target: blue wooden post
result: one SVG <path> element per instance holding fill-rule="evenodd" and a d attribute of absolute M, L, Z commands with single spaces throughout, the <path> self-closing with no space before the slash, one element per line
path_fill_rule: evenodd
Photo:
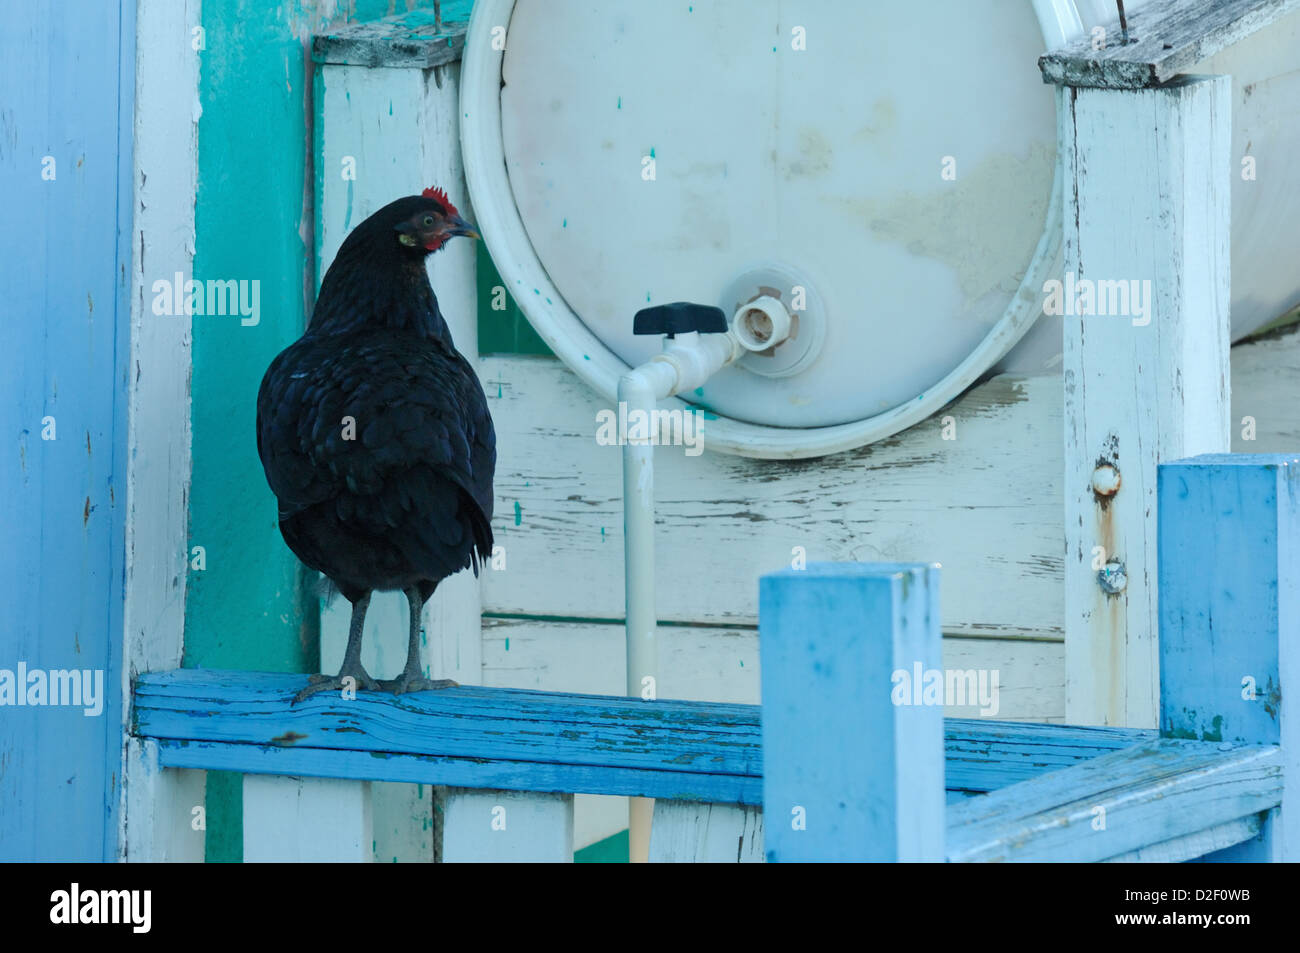
<path fill-rule="evenodd" d="M 1285 760 L 1285 788 L 1281 810 L 1268 820 L 1259 838 L 1211 856 L 1223 860 L 1300 860 L 1300 643 L 1300 455 L 1213 455 L 1199 456 L 1162 465 L 1159 472 L 1159 594 L 1161 699 L 1160 730 L 1164 736 L 1212 741 L 1281 744 Z"/>
<path fill-rule="evenodd" d="M 0 35 L 0 89 L 4 89 L 4 142 L 0 149 L 0 187 L 9 227 L 0 231 L 0 350 L 6 365 L 0 376 L 0 429 L 6 441 L 0 475 L 4 533 L 0 560 L 0 861 L 109 861 L 117 857 L 122 745 L 122 664 L 127 487 L 127 392 L 132 373 L 130 295 L 136 3 L 125 3 L 9 5 Z"/>
<path fill-rule="evenodd" d="M 760 581 L 760 630 L 765 847 L 768 861 L 942 861 L 945 816 L 942 666 L 937 564 L 820 564 L 763 576 Z"/>

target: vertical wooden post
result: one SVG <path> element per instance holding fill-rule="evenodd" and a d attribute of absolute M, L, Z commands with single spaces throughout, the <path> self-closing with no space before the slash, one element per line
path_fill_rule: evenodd
<path fill-rule="evenodd" d="M 747 863 L 764 861 L 763 814 L 759 807 L 677 800 L 653 799 L 653 818 L 647 850 L 647 861 L 653 863 Z"/>
<path fill-rule="evenodd" d="M 1214 855 L 1215 859 L 1296 861 L 1300 856 L 1300 599 L 1300 455 L 1204 455 L 1161 466 L 1159 476 L 1161 734 L 1212 741 L 1281 744 L 1286 762 L 1283 806 L 1268 819 L 1259 838 Z"/>
<path fill-rule="evenodd" d="M 243 779 L 244 819 L 244 862 L 370 862 L 374 855 L 373 832 L 370 807 L 371 783 L 338 779 L 303 778 L 247 774 Z"/>
<path fill-rule="evenodd" d="M 1228 451 L 1229 156 L 1231 83 L 1229 77 L 1194 77 L 1154 89 L 1058 88 L 1059 144 L 1064 165 L 1064 278 L 1058 299 L 1064 310 L 1066 613 L 1067 720 L 1073 723 L 1154 727 L 1157 718 L 1156 467 L 1159 462 L 1199 453 Z"/>
<path fill-rule="evenodd" d="M 206 771 L 185 769 L 164 769 L 160 767 L 158 745 L 153 739 L 128 738 L 123 770 L 125 795 L 121 831 L 120 858 L 130 862 L 168 863 L 177 862 L 203 862 L 205 853 L 206 809 Z"/>
<path fill-rule="evenodd" d="M 764 756 L 764 838 L 768 861 L 942 861 L 945 815 L 943 723 L 943 686 L 937 564 L 822 564 L 763 576 L 760 581 L 760 648 L 762 664 L 762 732 Z"/>
<path fill-rule="evenodd" d="M 468 862 L 532 862 L 567 863 L 573 861 L 573 795 L 461 789 L 451 789 L 444 803 L 439 860 L 445 863 Z"/>
<path fill-rule="evenodd" d="M 127 456 L 124 639 L 124 668 L 133 673 L 172 669 L 181 664 L 185 618 L 186 573 L 189 555 L 187 498 L 190 484 L 191 316 L 154 314 L 155 282 L 192 279 L 197 168 L 197 132 L 195 107 L 200 55 L 189 42 L 178 42 L 201 23 L 198 0 L 167 4 L 141 3 L 136 6 L 135 123 L 130 292 L 129 452 Z M 123 760 L 118 858 L 130 861 L 203 861 L 205 846 L 204 824 L 197 822 L 205 807 L 206 773 L 159 770 L 155 744 L 128 738 Z M 124 706 L 125 730 L 129 732 L 129 706 Z"/>

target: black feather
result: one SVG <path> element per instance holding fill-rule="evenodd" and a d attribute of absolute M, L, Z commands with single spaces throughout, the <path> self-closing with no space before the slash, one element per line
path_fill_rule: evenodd
<path fill-rule="evenodd" d="M 495 434 L 484 393 L 471 366 L 455 348 L 426 273 L 424 259 L 431 249 L 401 245 L 396 228 L 428 208 L 443 211 L 435 200 L 415 195 L 390 204 L 358 226 L 345 242 L 325 278 L 307 333 L 274 359 L 264 377 L 257 400 L 257 447 L 269 484 L 278 501 L 280 529 L 288 546 L 306 565 L 323 573 L 352 601 L 372 590 L 404 590 L 417 585 L 427 596 L 442 579 L 466 567 L 477 568 L 491 554 Z"/>

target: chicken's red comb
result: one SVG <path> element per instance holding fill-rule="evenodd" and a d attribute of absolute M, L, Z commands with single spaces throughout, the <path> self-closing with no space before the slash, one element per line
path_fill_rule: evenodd
<path fill-rule="evenodd" d="M 435 187 L 425 188 L 422 193 L 423 197 L 433 198 L 441 203 L 446 209 L 448 214 L 459 216 L 458 211 L 443 189 Z"/>

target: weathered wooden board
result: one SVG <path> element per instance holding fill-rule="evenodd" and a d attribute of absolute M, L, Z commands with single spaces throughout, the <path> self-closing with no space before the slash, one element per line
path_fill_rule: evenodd
<path fill-rule="evenodd" d="M 158 744 L 153 739 L 128 738 L 124 772 L 126 799 L 123 806 L 120 859 L 130 862 L 201 862 L 204 858 L 206 823 L 206 771 L 163 769 Z"/>
<path fill-rule="evenodd" d="M 703 455 L 687 458 L 678 447 L 656 453 L 657 571 L 660 620 L 756 625 L 758 575 L 788 566 L 802 551 L 808 560 L 934 560 L 945 566 L 944 629 L 945 633 L 1061 636 L 1060 381 L 1052 378 L 1000 378 L 977 387 L 950 409 L 957 439 L 944 441 L 939 417 L 872 447 L 811 461 L 761 461 L 709 452 L 706 420 Z M 484 610 L 492 613 L 613 620 L 623 615 L 621 448 L 596 444 L 596 416 L 604 402 L 555 359 L 490 356 L 479 363 L 498 433 L 497 495 L 499 510 L 493 529 L 504 550 L 505 568 L 484 574 Z M 1013 477 L 1002 466 L 1007 459 L 1018 462 Z"/>
<path fill-rule="evenodd" d="M 459 60 L 463 49 L 472 0 L 441 0 L 441 22 L 436 21 L 434 9 L 420 9 L 374 21 L 356 24 L 313 37 L 313 58 L 317 63 L 346 65 L 358 67 L 380 67 L 426 69 Z"/>
<path fill-rule="evenodd" d="M 758 575 L 790 564 L 795 546 L 804 546 L 809 559 L 931 559 L 944 564 L 943 627 L 946 635 L 1063 637 L 1064 604 L 1062 540 L 1062 378 L 1047 376 L 1023 379 L 1000 377 L 979 385 L 943 412 L 955 418 L 957 440 L 942 440 L 942 415 L 870 448 L 806 462 L 759 461 L 709 453 L 690 459 L 669 447 L 656 455 L 658 600 L 661 621 L 756 625 Z M 505 568 L 484 573 L 484 611 L 495 614 L 618 622 L 623 613 L 621 476 L 619 447 L 599 447 L 594 438 L 601 400 L 555 358 L 491 355 L 479 362 L 498 432 L 498 513 L 493 529 L 504 550 Z M 1300 389 L 1300 335 L 1292 331 L 1232 349 L 1234 450 L 1272 452 L 1300 448 L 1300 417 L 1292 411 Z M 581 584 L 556 585 L 561 566 L 564 578 Z"/>
<path fill-rule="evenodd" d="M 1122 863 L 1179 863 L 1205 857 L 1206 855 L 1245 843 L 1258 836 L 1263 823 L 1261 814 L 1253 814 L 1211 828 L 1131 851 L 1119 856 L 1110 858 L 1105 862 Z"/>
<path fill-rule="evenodd" d="M 127 377 L 130 398 L 126 538 L 126 594 L 124 620 L 126 666 L 132 672 L 166 670 L 181 664 L 184 634 L 191 446 L 190 399 L 192 320 L 187 314 L 156 315 L 154 281 L 191 280 L 194 254 L 199 52 L 176 37 L 188 37 L 199 22 L 198 0 L 177 3 L 138 5 L 136 29 L 139 41 L 135 66 L 134 216 L 131 225 L 130 322 L 131 372 Z M 204 828 L 193 829 L 192 808 L 204 809 L 205 777 L 192 772 L 159 772 L 155 751 L 134 741 L 129 745 L 123 777 L 119 857 L 130 861 L 203 860 Z"/>
<path fill-rule="evenodd" d="M 568 863 L 573 861 L 573 796 L 569 794 L 535 794 L 507 791 L 451 789 L 443 793 L 444 813 L 441 821 L 439 861 L 445 863 L 485 863 L 490 862 L 531 863 Z"/>
<path fill-rule="evenodd" d="M 246 774 L 243 779 L 244 862 L 308 862 L 319 863 L 370 862 L 374 857 L 370 783 L 327 778 L 308 778 Z"/>
<path fill-rule="evenodd" d="M 1064 570 L 1068 720 L 1074 723 L 1155 727 L 1158 702 L 1156 548 L 1156 469 L 1159 462 L 1229 449 L 1229 180 L 1230 78 L 1219 77 L 1124 93 L 1087 89 L 1058 90 L 1058 117 L 1065 184 L 1064 298 L 1065 468 Z M 1097 482 L 1101 473 L 1109 474 L 1110 486 Z"/>
<path fill-rule="evenodd" d="M 1282 798 L 1282 756 L 1277 746 L 1229 745 L 1157 738 L 947 808 L 947 858 L 954 862 L 993 861 L 1100 861 L 1123 856 L 1141 848 L 1194 834 L 1276 806 Z"/>
<path fill-rule="evenodd" d="M 612 695 L 622 692 L 624 647 L 622 626 L 614 623 L 570 622 L 486 617 L 483 632 L 483 684 L 500 687 Z M 661 693 L 665 698 L 755 704 L 759 701 L 759 658 L 756 628 L 671 625 L 659 627 Z M 943 662 L 946 669 L 998 672 L 998 708 L 984 717 L 1012 721 L 1062 722 L 1064 718 L 1064 648 L 1059 641 L 945 637 Z M 974 703 L 947 707 L 948 718 L 979 718 L 981 706 Z"/>
<path fill-rule="evenodd" d="M 683 798 L 692 787 L 705 788 L 693 800 L 756 804 L 760 774 L 759 710 L 756 706 L 682 701 L 643 702 L 626 698 L 467 687 L 400 697 L 363 692 L 350 702 L 321 694 L 296 707 L 289 702 L 304 683 L 304 676 L 206 670 L 180 670 L 143 675 L 137 680 L 134 711 L 137 735 L 158 740 L 161 765 L 305 776 L 339 777 L 502 789 L 612 793 L 666 793 Z M 1150 737 L 1150 732 L 948 718 L 945 728 L 948 786 L 973 791 L 993 790 Z"/>
<path fill-rule="evenodd" d="M 761 808 L 732 805 L 660 800 L 655 802 L 649 848 L 649 861 L 657 863 L 759 863 L 764 861 L 763 816 Z"/>
<path fill-rule="evenodd" d="M 158 740 L 160 763 L 166 768 L 193 768 L 296 777 L 333 778 L 355 782 L 380 781 L 474 789 L 550 793 L 599 793 L 626 796 L 676 798 L 719 803 L 758 805 L 761 800 L 761 777 L 747 776 L 517 760 L 483 757 L 444 757 L 431 755 L 260 745 L 236 742 Z"/>
<path fill-rule="evenodd" d="M 465 686 L 396 697 L 384 693 L 360 692 L 351 700 L 333 693 L 316 695 L 297 705 L 290 704 L 294 694 L 306 684 L 305 676 L 202 670 L 178 670 L 145 676 L 137 686 L 135 712 L 137 732 L 152 738 L 235 743 L 257 748 L 375 753 L 424 755 L 455 758 L 511 760 L 599 767 L 619 766 L 667 775 L 722 774 L 757 778 L 761 764 L 757 707 L 681 701 L 646 702 L 622 697 L 567 695 Z"/>
<path fill-rule="evenodd" d="M 1045 53 L 1038 61 L 1044 82 L 1079 87 L 1101 87 L 1127 89 L 1150 87 L 1165 83 L 1197 63 L 1260 30 L 1300 6 L 1300 0 L 1154 0 L 1127 15 L 1130 42 L 1125 46 L 1117 9 L 1114 19 L 1107 24 L 1099 48 L 1094 48 L 1094 38 L 1089 33 L 1067 47 Z"/>
<path fill-rule="evenodd" d="M 1160 613 L 1161 734 L 1209 741 L 1280 744 L 1287 777 L 1300 777 L 1300 728 L 1294 687 L 1300 680 L 1300 557 L 1300 454 L 1203 455 L 1160 467 L 1161 608 Z M 1300 858 L 1300 791 L 1290 784 L 1280 812 L 1268 821 L 1253 859 L 1282 861 Z"/>
<path fill-rule="evenodd" d="M 0 321 L 0 429 L 5 441 L 0 477 L 5 543 L 0 549 L 0 604 L 4 605 L 3 652 L 7 696 L 0 714 L 0 850 L 1 861 L 110 861 L 119 857 L 125 661 L 122 657 L 128 480 L 138 479 L 145 464 L 133 461 L 128 432 L 138 406 L 127 388 L 137 369 L 130 346 L 134 192 L 132 164 L 136 4 L 10 4 L 0 36 L 0 175 L 9 227 L 0 232 L 3 290 Z M 78 685 L 69 693 L 30 695 L 41 704 L 14 706 L 14 685 L 21 700 L 50 673 L 77 671 Z M 142 540 L 134 587 L 165 577 L 170 587 L 174 571 L 154 575 L 154 554 Z M 170 394 L 183 366 L 156 372 L 157 395 Z M 186 410 L 183 404 L 161 409 L 156 419 L 172 422 Z M 168 444 L 169 432 L 148 445 L 155 450 Z M 183 162 L 183 129 L 174 147 Z M 152 464 L 163 471 L 171 464 L 165 457 Z M 25 664 L 34 680 L 15 674 Z"/>

